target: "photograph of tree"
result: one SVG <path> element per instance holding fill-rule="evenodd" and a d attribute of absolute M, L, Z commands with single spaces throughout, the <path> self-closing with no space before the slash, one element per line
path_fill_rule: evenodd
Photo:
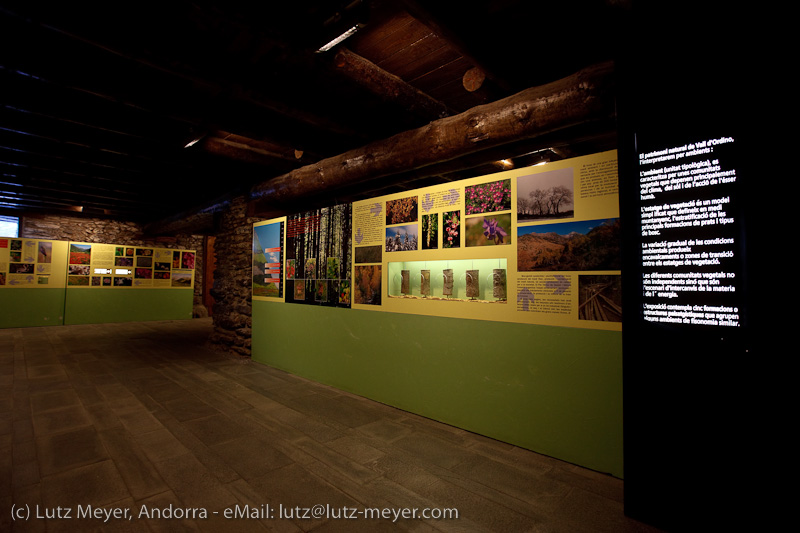
<path fill-rule="evenodd" d="M 381 285 L 382 269 L 381 265 L 360 265 L 355 267 L 353 286 L 353 301 L 358 304 L 373 305 L 381 305 Z"/>
<path fill-rule="evenodd" d="M 574 195 L 573 168 L 565 168 L 517 178 L 517 221 L 569 218 L 574 217 Z"/>
<path fill-rule="evenodd" d="M 438 223 L 439 217 L 438 213 L 427 215 L 422 215 L 422 249 L 438 249 Z"/>
<path fill-rule="evenodd" d="M 418 200 L 417 196 L 405 198 L 404 199 L 392 200 L 386 202 L 386 225 L 398 224 L 412 222 L 416 222 L 418 218 Z"/>
<path fill-rule="evenodd" d="M 349 287 L 349 278 L 352 262 L 352 204 L 341 204 L 289 216 L 287 217 L 285 250 L 286 262 L 293 261 L 296 266 L 293 279 L 286 279 L 285 302 L 344 307 L 350 307 L 349 297 L 342 298 L 340 287 Z"/>
<path fill-rule="evenodd" d="M 408 224 L 403 226 L 387 227 L 385 231 L 386 239 L 386 252 L 407 251 L 414 251 L 418 250 L 418 228 L 417 224 Z"/>
<path fill-rule="evenodd" d="M 620 233 L 620 223 L 618 218 L 603 220 L 596 220 L 568 223 L 518 227 L 517 249 L 518 271 L 576 271 L 599 270 L 621 270 Z"/>

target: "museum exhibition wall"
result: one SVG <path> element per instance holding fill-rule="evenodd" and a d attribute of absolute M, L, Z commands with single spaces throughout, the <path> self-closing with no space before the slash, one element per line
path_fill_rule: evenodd
<path fill-rule="evenodd" d="M 622 478 L 621 254 L 617 157 L 615 150 L 491 175 L 256 222 L 253 226 L 252 355 L 254 360 L 449 424 Z"/>
<path fill-rule="evenodd" d="M 151 320 L 188 319 L 192 317 L 196 252 L 192 250 L 169 249 L 149 246 L 136 246 L 37 239 L 3 237 L 0 243 L 0 328 Z"/>

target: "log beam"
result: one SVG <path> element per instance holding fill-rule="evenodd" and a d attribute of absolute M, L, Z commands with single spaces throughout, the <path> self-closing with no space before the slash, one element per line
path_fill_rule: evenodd
<path fill-rule="evenodd" d="M 337 70 L 365 88 L 372 93 L 407 110 L 428 120 L 438 119 L 450 115 L 449 111 L 445 105 L 419 90 L 398 77 L 382 69 L 368 60 L 344 48 L 340 48 L 335 57 L 333 63 Z"/>
<path fill-rule="evenodd" d="M 336 190 L 372 180 L 384 178 L 448 161 L 487 149 L 553 132 L 584 123 L 613 117 L 615 110 L 613 63 L 604 63 L 589 67 L 563 79 L 541 86 L 528 89 L 514 95 L 429 124 L 302 167 L 254 186 L 251 190 L 251 199 L 260 205 L 252 211 L 271 210 L 280 205 L 288 205 L 305 196 L 317 196 L 326 190 L 334 194 Z"/>

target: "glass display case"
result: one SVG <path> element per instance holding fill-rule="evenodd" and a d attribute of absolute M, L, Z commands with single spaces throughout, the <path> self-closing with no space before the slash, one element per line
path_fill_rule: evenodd
<path fill-rule="evenodd" d="M 496 302 L 503 303 L 507 302 L 507 258 L 390 262 L 388 262 L 388 297 L 395 298 Z"/>

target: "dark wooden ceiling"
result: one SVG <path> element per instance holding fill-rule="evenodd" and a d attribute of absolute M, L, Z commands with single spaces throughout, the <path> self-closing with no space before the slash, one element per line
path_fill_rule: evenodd
<path fill-rule="evenodd" d="M 0 211 L 7 214 L 49 212 L 113 217 L 147 223 L 210 206 L 225 195 L 245 192 L 253 185 L 311 163 L 563 77 L 589 65 L 613 59 L 617 30 L 627 9 L 626 0 L 505 0 L 462 2 L 431 0 L 399 1 L 330 1 L 260 2 L 185 0 L 124 2 L 92 1 L 48 3 L 46 10 L 37 1 L 0 1 Z M 614 148 L 613 128 L 602 128 L 559 139 L 538 139 L 507 154 L 523 166 L 558 143 L 562 154 Z M 496 153 L 450 175 L 431 175 L 432 182 L 464 178 L 497 170 Z M 329 52 L 317 52 L 320 46 L 356 23 L 360 31 Z"/>

